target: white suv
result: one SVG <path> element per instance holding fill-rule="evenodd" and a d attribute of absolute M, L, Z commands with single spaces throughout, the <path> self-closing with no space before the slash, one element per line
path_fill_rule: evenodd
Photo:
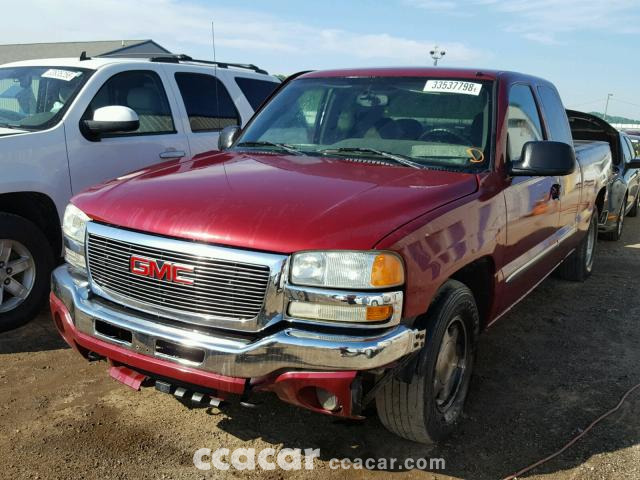
<path fill-rule="evenodd" d="M 71 196 L 93 185 L 163 161 L 185 162 L 200 153 L 217 149 L 219 132 L 228 125 L 244 125 L 281 81 L 254 66 L 200 61 L 184 56 L 165 56 L 150 58 L 87 57 L 83 54 L 78 58 L 35 60 L 0 65 L 0 332 L 25 323 L 34 316 L 49 290 L 49 277 L 52 267 L 63 251 L 61 225 L 64 209 Z"/>

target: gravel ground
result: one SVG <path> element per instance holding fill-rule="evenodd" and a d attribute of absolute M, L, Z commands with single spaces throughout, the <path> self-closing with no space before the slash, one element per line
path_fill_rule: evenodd
<path fill-rule="evenodd" d="M 594 275 L 583 285 L 548 279 L 481 338 L 479 358 L 464 421 L 457 434 L 443 445 L 423 446 L 404 441 L 386 432 L 375 417 L 360 423 L 346 423 L 279 403 L 274 396 L 264 394 L 260 408 L 252 411 L 233 404 L 223 410 L 186 407 L 173 398 L 148 388 L 136 393 L 109 378 L 104 362 L 87 363 L 60 340 L 45 310 L 27 327 L 0 335 L 0 459 L 2 478 L 71 479 L 262 477 L 271 479 L 304 477 L 361 478 L 366 475 L 388 478 L 389 471 L 331 470 L 331 458 L 444 458 L 445 470 L 394 471 L 394 477 L 499 479 L 557 450 L 599 415 L 615 405 L 623 393 L 640 381 L 640 331 L 638 324 L 640 309 L 637 274 L 640 264 L 640 219 L 629 219 L 620 243 L 599 242 Z M 619 412 L 607 419 L 564 454 L 524 477 L 532 479 L 640 479 L 640 392 L 634 393 Z M 230 448 L 319 448 L 321 452 L 313 471 L 198 471 L 191 460 L 198 448 Z"/>

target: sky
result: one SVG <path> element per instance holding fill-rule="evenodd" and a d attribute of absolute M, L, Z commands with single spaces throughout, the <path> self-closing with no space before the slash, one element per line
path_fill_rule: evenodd
<path fill-rule="evenodd" d="M 28 21 L 4 22 L 0 34 L 0 44 L 65 41 L 139 39 L 151 38 L 175 53 L 185 53 L 195 58 L 213 58 L 211 22 L 215 24 L 216 56 L 221 61 L 254 63 L 272 73 L 288 74 L 303 70 L 363 66 L 432 65 L 429 52 L 437 44 L 446 51 L 441 66 L 515 70 L 543 77 L 555 83 L 567 107 L 588 111 L 604 111 L 607 94 L 612 93 L 608 114 L 640 119 L 640 12 L 640 0 L 321 0 L 272 0 L 268 1 L 214 0 L 23 0 L 11 4 L 10 10 L 29 12 Z"/>

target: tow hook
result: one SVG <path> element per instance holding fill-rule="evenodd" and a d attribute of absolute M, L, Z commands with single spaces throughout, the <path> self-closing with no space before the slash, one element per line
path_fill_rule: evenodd
<path fill-rule="evenodd" d="M 259 407 L 260 403 L 250 401 L 250 396 L 252 392 L 251 387 L 250 381 L 248 378 L 245 384 L 244 389 L 239 402 L 241 406 L 247 408 L 251 409 L 255 409 Z"/>

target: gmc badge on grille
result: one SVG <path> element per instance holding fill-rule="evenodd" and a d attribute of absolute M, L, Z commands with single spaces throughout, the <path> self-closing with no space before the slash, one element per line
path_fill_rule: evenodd
<path fill-rule="evenodd" d="M 157 260 L 149 258 L 136 256 L 130 256 L 130 272 L 137 275 L 163 280 L 174 283 L 189 285 L 193 285 L 194 281 L 191 279 L 183 277 L 182 274 L 194 272 L 194 267 L 190 266 L 173 263 L 167 261 Z"/>

